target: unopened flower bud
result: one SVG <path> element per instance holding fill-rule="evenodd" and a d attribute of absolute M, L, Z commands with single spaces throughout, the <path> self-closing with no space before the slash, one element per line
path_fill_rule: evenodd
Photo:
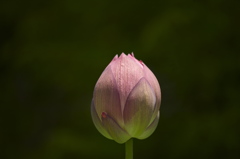
<path fill-rule="evenodd" d="M 154 75 L 148 67 L 143 62 L 136 59 L 133 54 L 125 55 L 123 52 L 119 58 L 117 54 L 105 69 L 96 83 L 92 100 L 91 111 L 93 122 L 100 133 L 107 138 L 112 139 L 119 143 L 124 143 L 131 138 L 144 139 L 150 136 L 156 128 L 158 123 L 160 113 L 159 111 L 160 107 L 161 95 L 159 83 Z"/>

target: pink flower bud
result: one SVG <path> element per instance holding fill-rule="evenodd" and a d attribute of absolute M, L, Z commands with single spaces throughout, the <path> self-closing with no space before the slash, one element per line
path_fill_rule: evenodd
<path fill-rule="evenodd" d="M 137 60 L 133 54 L 134 53 L 126 55 L 123 52 L 119 58 L 117 54 L 103 72 L 97 82 L 94 90 L 91 108 L 92 119 L 97 129 L 102 135 L 119 143 L 123 143 L 132 138 L 144 139 L 150 136 L 154 131 L 157 126 L 159 118 L 159 113 L 161 97 L 160 87 L 156 78 L 149 68 L 141 61 Z"/>

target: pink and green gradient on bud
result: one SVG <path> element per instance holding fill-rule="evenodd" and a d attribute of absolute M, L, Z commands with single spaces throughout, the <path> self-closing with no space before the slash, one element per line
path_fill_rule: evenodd
<path fill-rule="evenodd" d="M 95 86 L 93 96 L 91 108 L 91 113 L 93 121 L 97 129 L 102 135 L 119 143 L 124 143 L 132 138 L 144 139 L 150 136 L 156 128 L 159 120 L 160 112 L 161 93 L 159 84 L 155 76 L 152 72 L 143 62 L 136 59 L 133 54 L 126 55 L 122 53 L 119 58 L 117 54 L 105 69 L 98 80 Z"/>

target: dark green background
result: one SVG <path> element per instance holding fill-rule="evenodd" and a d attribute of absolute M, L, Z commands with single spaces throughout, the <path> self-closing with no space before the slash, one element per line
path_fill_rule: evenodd
<path fill-rule="evenodd" d="M 90 114 L 90 105 L 94 86 L 101 73 L 115 55 L 122 52 L 129 53 L 134 52 L 136 58 L 141 59 L 154 73 L 160 82 L 162 93 L 161 116 L 158 127 L 152 136 L 145 140 L 134 140 L 134 155 L 136 159 L 146 158 L 175 159 L 179 158 L 190 159 L 197 158 L 240 159 L 240 132 L 239 127 L 240 113 L 240 45 L 239 0 L 211 0 L 193 1 L 187 0 L 119 1 L 91 0 L 87 1 L 77 0 L 60 1 L 26 0 L 17 1 L 11 0 L 1 0 L 0 5 L 0 130 L 0 158 L 5 159 L 85 159 L 89 158 L 104 159 L 124 159 L 124 146 L 105 138 L 97 131 L 92 122 Z"/>

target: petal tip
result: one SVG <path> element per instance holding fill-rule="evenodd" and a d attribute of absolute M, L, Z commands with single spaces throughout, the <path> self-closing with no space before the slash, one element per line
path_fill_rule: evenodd
<path fill-rule="evenodd" d="M 128 56 L 123 52 L 122 52 L 119 58 L 122 58 Z"/>
<path fill-rule="evenodd" d="M 118 59 L 118 54 L 116 54 L 112 60 L 112 61 L 116 61 L 114 60 Z"/>

